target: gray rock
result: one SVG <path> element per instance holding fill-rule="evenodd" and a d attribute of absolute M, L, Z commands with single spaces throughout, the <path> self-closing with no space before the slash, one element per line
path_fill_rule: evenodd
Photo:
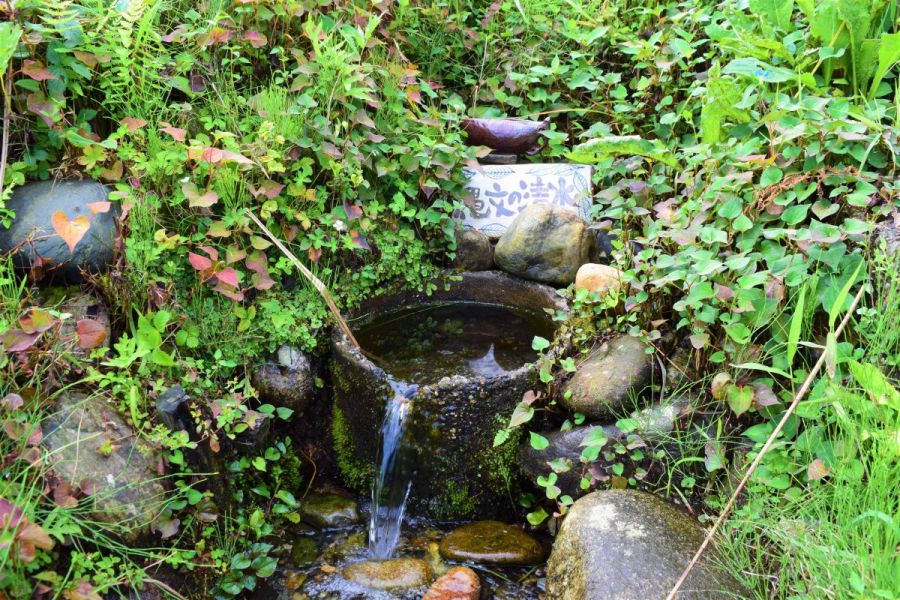
<path fill-rule="evenodd" d="M 532 481 L 556 471 L 557 478 L 555 485 L 561 490 L 561 494 L 577 498 L 591 491 L 595 485 L 582 490 L 581 477 L 588 477 L 593 484 L 604 484 L 612 478 L 614 464 L 621 464 L 624 470 L 620 475 L 625 478 L 636 477 L 640 481 L 652 485 L 666 472 L 666 465 L 677 453 L 677 448 L 669 448 L 669 434 L 675 426 L 675 421 L 693 408 L 692 399 L 686 395 L 632 413 L 629 417 L 637 421 L 637 428 L 627 434 L 614 425 L 595 425 L 579 427 L 566 431 L 558 431 L 544 434 L 549 444 L 542 450 L 535 450 L 528 441 L 522 442 L 516 459 L 522 471 Z M 583 462 L 581 456 L 586 438 L 599 435 L 600 431 L 608 441 L 595 461 L 588 463 Z M 665 458 L 661 460 L 655 459 L 654 452 L 666 448 Z M 556 461 L 557 471 L 550 467 L 550 461 Z"/>
<path fill-rule="evenodd" d="M 545 555 L 544 549 L 538 541 L 517 527 L 496 521 L 489 520 L 475 522 L 464 525 L 449 533 L 440 543 L 439 549 L 441 557 L 451 560 L 492 564 L 515 565 L 529 565 L 541 562 Z"/>
<path fill-rule="evenodd" d="M 493 258 L 494 250 L 487 235 L 474 229 L 462 229 L 456 231 L 456 256 L 453 262 L 453 266 L 458 269 L 468 271 L 483 271 L 493 269 Z"/>
<path fill-rule="evenodd" d="M 572 393 L 564 395 L 560 401 L 568 410 L 581 413 L 593 420 L 620 418 L 632 408 L 631 402 L 643 389 L 649 381 L 652 370 L 652 356 L 645 353 L 645 345 L 635 338 L 627 335 L 621 335 L 606 342 L 578 366 L 577 371 L 565 385 L 563 391 Z"/>
<path fill-rule="evenodd" d="M 399 558 L 382 561 L 366 561 L 350 565 L 341 572 L 344 578 L 366 587 L 383 590 L 412 588 L 424 586 L 430 581 L 432 575 L 430 566 L 424 560 L 413 558 Z"/>
<path fill-rule="evenodd" d="M 665 598 L 704 539 L 704 531 L 694 519 L 667 502 L 652 494 L 631 490 L 610 490 L 592 493 L 580 499 L 572 506 L 559 531 L 547 567 L 547 600 L 636 600 Z M 683 599 L 702 600 L 745 598 L 748 594 L 728 573 L 718 568 L 714 548 L 709 548 L 704 558 L 694 568 L 678 596 Z"/>
<path fill-rule="evenodd" d="M 507 272 L 529 279 L 564 286 L 572 283 L 580 266 L 588 261 L 596 238 L 587 228 L 585 223 L 574 209 L 543 204 L 532 204 L 525 208 L 510 225 L 500 238 L 495 249 L 495 263 Z"/>
<path fill-rule="evenodd" d="M 114 242 L 117 234 L 116 219 L 119 213 L 118 205 L 113 202 L 108 212 L 93 214 L 87 204 L 107 200 L 109 190 L 103 185 L 89 180 L 81 181 L 44 181 L 27 184 L 15 189 L 6 207 L 15 211 L 16 216 L 9 230 L 0 228 L 0 253 L 5 253 L 22 244 L 14 256 L 17 267 L 28 269 L 34 266 L 39 256 L 42 261 L 42 271 L 54 279 L 74 283 L 81 282 L 81 269 L 93 272 L 102 272 L 110 266 L 114 257 Z M 71 253 L 65 242 L 55 231 L 51 223 L 52 214 L 61 210 L 70 221 L 82 215 L 90 220 L 90 227 Z"/>
<path fill-rule="evenodd" d="M 90 508 L 93 518 L 113 526 L 125 541 L 133 542 L 146 533 L 166 501 L 166 490 L 156 470 L 157 464 L 151 447 L 140 439 L 116 412 L 114 405 L 103 395 L 86 396 L 78 393 L 69 393 L 58 402 L 55 413 L 43 424 L 45 434 L 43 442 L 49 452 L 49 464 L 64 480 L 86 492 L 91 491 L 89 498 Z"/>
<path fill-rule="evenodd" d="M 303 521 L 320 528 L 333 528 L 347 526 L 357 523 L 359 519 L 356 500 L 336 494 L 329 493 L 327 494 L 312 494 L 304 499 L 300 508 L 300 514 Z"/>
<path fill-rule="evenodd" d="M 285 344 L 278 349 L 277 356 L 277 362 L 268 362 L 258 367 L 252 374 L 253 385 L 258 390 L 262 400 L 280 406 L 288 407 L 297 412 L 301 411 L 308 406 L 315 394 L 314 377 L 310 360 L 299 349 Z"/>

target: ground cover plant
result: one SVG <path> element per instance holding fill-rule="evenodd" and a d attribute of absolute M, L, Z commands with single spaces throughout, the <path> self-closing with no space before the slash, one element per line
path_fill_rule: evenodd
<path fill-rule="evenodd" d="M 246 211 L 256 214 L 328 285 L 343 311 L 387 290 L 414 289 L 427 293 L 444 284 L 456 250 L 454 212 L 465 207 L 464 173 L 484 152 L 466 145 L 460 121 L 471 116 L 514 116 L 551 121 L 538 161 L 570 160 L 594 165 L 593 229 L 612 241 L 605 260 L 623 272 L 620 290 L 602 298 L 571 287 L 561 292 L 571 304 L 555 340 L 536 338 L 538 382 L 496 436 L 498 446 L 521 435 L 535 448 L 546 447 L 548 429 L 572 429 L 586 418 L 559 405 L 560 382 L 614 331 L 632 334 L 651 345 L 668 376 L 655 394 L 691 393 L 697 409 L 678 423 L 666 448 L 641 448 L 634 418 L 620 414 L 625 441 L 596 437 L 584 446 L 578 464 L 558 462 L 520 498 L 523 520 L 552 532 L 575 499 L 556 486 L 557 476 L 576 469 L 582 490 L 643 486 L 688 505 L 704 521 L 715 517 L 822 353 L 827 367 L 751 480 L 720 540 L 729 567 L 758 598 L 898 597 L 900 466 L 896 242 L 900 34 L 895 0 L 585 1 L 417 2 L 292 1 L 22 0 L 0 4 L 0 70 L 3 92 L 0 227 L 10 227 L 17 215 L 7 204 L 16 189 L 33 180 L 90 178 L 107 184 L 119 213 L 115 264 L 83 284 L 110 307 L 110 336 L 47 298 L 47 271 L 18 272 L 6 256 L 0 264 L 0 420 L 0 598 L 97 598 L 151 587 L 179 597 L 164 580 L 171 571 L 196 583 L 202 597 L 231 598 L 250 593 L 276 572 L 279 558 L 272 536 L 299 523 L 303 496 L 329 464 L 331 420 L 262 402 L 249 371 L 287 342 L 316 357 L 326 354 L 332 322 L 321 296 L 254 225 Z M 54 455 L 42 442 L 57 401 L 75 388 L 101 394 L 142 438 L 162 452 L 167 493 L 147 514 L 148 542 L 128 544 L 126 527 L 96 523 L 92 485 L 68 486 L 51 467 Z M 192 398 L 188 428 L 177 432 L 162 422 L 155 401 L 176 384 Z M 73 250 L 89 227 L 87 216 L 48 224 Z M 841 339 L 833 332 L 860 286 L 865 296 Z M 265 420 L 275 434 L 259 448 L 240 445 Z M 324 431 L 319 445 L 293 431 Z M 211 471 L 228 473 L 225 487 L 214 486 Z"/>

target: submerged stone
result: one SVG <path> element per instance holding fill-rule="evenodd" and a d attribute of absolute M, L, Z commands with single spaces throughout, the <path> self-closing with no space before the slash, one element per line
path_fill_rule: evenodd
<path fill-rule="evenodd" d="M 704 539 L 705 532 L 695 520 L 664 500 L 652 494 L 631 490 L 610 490 L 591 493 L 575 502 L 568 512 L 557 536 L 547 567 L 547 600 L 590 600 L 599 599 L 620 600 L 665 598 Z M 746 592 L 730 575 L 715 566 L 715 551 L 710 547 L 705 557 L 692 571 L 677 597 L 694 600 L 746 598 Z"/>
<path fill-rule="evenodd" d="M 356 501 L 350 498 L 336 494 L 330 493 L 326 494 L 311 494 L 302 501 L 300 509 L 301 518 L 306 522 L 320 528 L 334 528 L 352 525 L 358 522 L 359 518 Z"/>
<path fill-rule="evenodd" d="M 571 392 L 560 399 L 561 404 L 573 412 L 580 412 L 590 419 L 610 419 L 619 418 L 634 408 L 632 401 L 648 383 L 652 370 L 652 356 L 645 352 L 645 345 L 636 338 L 625 335 L 621 335 L 606 342 L 585 360 L 579 364 L 576 372 L 564 387 L 564 392 Z"/>
<path fill-rule="evenodd" d="M 342 574 L 345 579 L 366 587 L 382 590 L 398 589 L 419 587 L 427 584 L 431 577 L 431 570 L 429 566 L 424 560 L 412 558 L 399 558 L 381 561 L 367 561 L 353 564 L 343 569 Z"/>
<path fill-rule="evenodd" d="M 53 278 L 75 283 L 81 282 L 81 269 L 93 272 L 102 272 L 110 266 L 114 257 L 114 242 L 117 234 L 116 219 L 120 212 L 115 202 L 107 206 L 99 204 L 107 201 L 109 191 L 107 187 L 94 181 L 43 181 L 26 184 L 15 189 L 6 204 L 8 209 L 15 211 L 16 216 L 9 230 L 0 226 L 0 255 L 18 248 L 13 256 L 17 266 L 21 268 L 39 267 Z M 90 222 L 87 231 L 71 251 L 61 236 L 57 234 L 52 224 L 52 217 L 57 212 L 62 212 L 69 222 L 77 220 Z"/>
<path fill-rule="evenodd" d="M 503 565 L 528 565 L 540 563 L 544 557 L 544 549 L 538 541 L 517 527 L 496 521 L 489 520 L 474 522 L 461 526 L 446 536 L 440 543 L 440 554 L 445 558 L 451 560 Z"/>
<path fill-rule="evenodd" d="M 589 261 L 594 239 L 583 220 L 574 209 L 534 203 L 525 208 L 510 225 L 500 238 L 495 249 L 495 261 L 498 266 L 509 273 L 533 280 L 563 286 L 573 283 L 580 266 Z"/>
<path fill-rule="evenodd" d="M 481 591 L 481 585 L 477 573 L 468 567 L 460 566 L 453 568 L 434 582 L 422 600 L 479 600 Z"/>
<path fill-rule="evenodd" d="M 315 540 L 309 537 L 300 537 L 295 540 L 291 550 L 291 559 L 294 565 L 300 567 L 307 566 L 315 562 L 318 555 L 318 549 Z"/>

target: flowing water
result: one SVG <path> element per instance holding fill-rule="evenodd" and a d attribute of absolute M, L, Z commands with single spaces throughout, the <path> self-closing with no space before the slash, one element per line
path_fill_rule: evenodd
<path fill-rule="evenodd" d="M 417 387 L 390 380 L 393 396 L 388 402 L 384 421 L 381 428 L 381 436 L 382 444 L 378 460 L 379 466 L 373 491 L 371 514 L 369 529 L 369 549 L 374 559 L 385 560 L 391 557 L 399 539 L 407 499 L 411 486 L 414 466 L 408 447 L 403 444 L 405 429 L 405 422 L 410 412 Z"/>
<path fill-rule="evenodd" d="M 369 550 L 374 559 L 381 560 L 391 558 L 399 540 L 407 498 L 411 487 L 415 465 L 412 449 L 404 441 L 406 421 L 412 410 L 417 386 L 433 383 L 446 376 L 492 377 L 501 375 L 534 361 L 536 355 L 531 346 L 534 335 L 551 336 L 552 329 L 545 320 L 502 307 L 469 303 L 453 303 L 418 306 L 394 312 L 360 328 L 356 334 L 361 346 L 377 358 L 388 373 L 393 396 L 388 402 L 381 430 L 381 445 L 369 527 Z"/>

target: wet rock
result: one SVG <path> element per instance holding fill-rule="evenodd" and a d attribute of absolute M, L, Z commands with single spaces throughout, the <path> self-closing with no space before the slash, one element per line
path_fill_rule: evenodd
<path fill-rule="evenodd" d="M 353 564 L 345 568 L 342 573 L 344 578 L 360 585 L 375 589 L 385 590 L 420 587 L 426 585 L 431 577 L 431 570 L 427 563 L 421 559 L 407 558 L 400 558 L 381 561 L 367 561 Z"/>
<path fill-rule="evenodd" d="M 572 392 L 568 397 L 564 396 L 559 400 L 565 407 L 574 412 L 579 412 L 593 420 L 617 418 L 627 413 L 631 406 L 632 399 L 648 384 L 652 370 L 652 356 L 645 353 L 645 345 L 633 336 L 621 335 L 606 342 L 578 366 L 577 373 L 564 385 L 564 392 Z"/>
<path fill-rule="evenodd" d="M 285 344 L 280 347 L 277 353 L 276 360 L 261 365 L 252 374 L 253 385 L 259 392 L 261 399 L 274 405 L 287 407 L 298 412 L 306 408 L 314 396 L 314 377 L 310 361 L 303 352 L 292 346 Z"/>
<path fill-rule="evenodd" d="M 453 262 L 455 268 L 466 271 L 483 271 L 493 269 L 493 248 L 487 235 L 474 229 L 461 229 L 456 231 L 456 256 Z"/>
<path fill-rule="evenodd" d="M 258 411 L 248 410 L 244 416 L 244 422 L 249 426 L 245 430 L 239 433 L 234 440 L 234 444 L 242 453 L 249 453 L 261 450 L 265 446 L 268 441 L 271 428 L 272 417 L 264 413 Z"/>
<path fill-rule="evenodd" d="M 543 204 L 533 204 L 526 207 L 510 225 L 500 238 L 495 249 L 495 261 L 498 266 L 508 272 L 529 279 L 563 286 L 572 283 L 580 266 L 588 262 L 595 238 L 587 229 L 585 223 L 574 209 Z"/>
<path fill-rule="evenodd" d="M 318 555 L 318 549 L 315 540 L 309 537 L 300 537 L 295 540 L 291 550 L 291 559 L 294 565 L 298 567 L 308 566 L 314 562 Z"/>
<path fill-rule="evenodd" d="M 478 575 L 471 568 L 459 566 L 453 568 L 434 582 L 422 600 L 478 600 L 480 596 L 481 586 Z"/>
<path fill-rule="evenodd" d="M 461 526 L 450 533 L 442 540 L 439 547 L 441 556 L 448 560 L 465 561 L 490 564 L 517 565 L 529 565 L 541 562 L 544 556 L 544 549 L 538 541 L 517 527 L 496 521 L 478 521 Z"/>
<path fill-rule="evenodd" d="M 149 526 L 164 505 L 166 491 L 156 470 L 157 463 L 151 447 L 136 434 L 115 411 L 114 404 L 104 395 L 85 396 L 79 393 L 69 393 L 61 398 L 54 413 L 42 426 L 44 430 L 43 444 L 48 448 L 49 466 L 74 487 L 90 492 L 91 512 L 95 519 L 118 527 L 121 537 L 128 542 L 133 542 L 149 531 Z"/>
<path fill-rule="evenodd" d="M 630 418 L 636 422 L 636 429 L 626 434 L 613 424 L 578 427 L 567 431 L 557 431 L 544 434 L 549 444 L 542 450 L 535 450 L 527 440 L 521 445 L 517 457 L 518 463 L 523 473 L 532 481 L 542 476 L 546 477 L 553 471 L 549 462 L 561 460 L 569 469 L 557 472 L 556 486 L 560 488 L 562 494 L 577 498 L 589 492 L 592 488 L 582 489 L 580 484 L 584 469 L 581 457 L 586 439 L 601 436 L 609 440 L 595 461 L 591 462 L 586 474 L 597 483 L 607 482 L 614 472 L 612 467 L 617 464 L 623 465 L 622 477 L 627 478 L 640 474 L 641 480 L 651 484 L 666 472 L 665 467 L 666 462 L 658 460 L 654 457 L 655 450 L 665 447 L 670 441 L 669 433 L 674 429 L 676 420 L 689 412 L 693 407 L 692 399 L 687 396 L 680 396 L 630 414 Z M 677 450 L 666 448 L 666 458 L 670 461 Z M 640 449 L 643 457 L 638 459 L 633 458 L 635 449 Z"/>
<path fill-rule="evenodd" d="M 312 494 L 303 500 L 300 510 L 301 518 L 308 523 L 320 528 L 334 528 L 348 526 L 356 523 L 359 519 L 356 500 L 336 494 L 329 493 L 327 494 Z"/>
<path fill-rule="evenodd" d="M 547 600 L 573 600 L 653 598 L 665 598 L 704 539 L 704 531 L 695 520 L 667 502 L 651 494 L 632 490 L 609 490 L 592 493 L 580 499 L 572 506 L 559 531 L 547 567 Z M 746 598 L 746 593 L 730 575 L 711 566 L 715 563 L 714 552 L 710 547 L 705 559 L 695 567 L 679 594 L 679 598 L 693 599 Z"/>
<path fill-rule="evenodd" d="M 598 294 L 602 297 L 621 288 L 621 282 L 622 272 L 616 268 L 606 265 L 594 263 L 586 263 L 578 269 L 575 280 L 575 286 L 576 290 L 583 289 Z"/>
<path fill-rule="evenodd" d="M 19 268 L 41 267 L 42 271 L 53 279 L 73 283 L 81 282 L 81 269 L 93 272 L 103 272 L 110 266 L 114 257 L 114 242 L 117 233 L 116 220 L 119 213 L 118 204 L 112 203 L 106 212 L 92 211 L 88 204 L 107 201 L 109 190 L 103 185 L 89 180 L 81 181 L 46 181 L 30 183 L 15 189 L 6 204 L 8 209 L 15 211 L 16 217 L 8 230 L 0 227 L 0 255 L 22 244 L 13 257 Z M 52 216 L 58 211 L 64 212 L 68 221 L 83 217 L 91 222 L 89 228 L 71 253 L 64 239 L 58 235 L 51 224 Z"/>

